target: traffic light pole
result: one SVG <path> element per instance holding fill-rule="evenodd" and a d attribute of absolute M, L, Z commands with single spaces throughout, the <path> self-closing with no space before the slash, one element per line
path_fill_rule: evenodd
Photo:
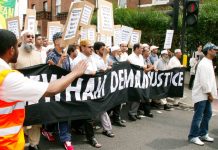
<path fill-rule="evenodd" d="M 184 52 L 185 44 L 185 39 L 186 25 L 186 5 L 185 7 L 186 3 L 186 0 L 183 0 L 183 16 L 182 25 L 181 36 L 180 45 L 182 52 Z"/>

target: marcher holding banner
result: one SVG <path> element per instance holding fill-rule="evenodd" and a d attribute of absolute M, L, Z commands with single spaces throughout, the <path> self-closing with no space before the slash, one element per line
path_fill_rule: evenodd
<path fill-rule="evenodd" d="M 173 56 L 170 60 L 168 66 L 169 64 L 169 69 L 180 67 L 183 67 L 183 64 L 182 66 L 180 60 L 182 56 L 182 52 L 181 49 L 175 49 L 174 54 L 175 52 L 175 56 Z M 174 98 L 174 106 L 178 106 L 179 104 L 179 98 Z"/>
<path fill-rule="evenodd" d="M 126 127 L 126 126 L 121 118 L 121 108 L 122 110 L 121 104 L 120 104 L 116 106 L 110 110 L 109 111 L 109 115 L 112 110 L 113 112 L 112 118 L 113 122 L 113 126 L 114 125 L 122 127 Z M 108 61 L 109 66 L 113 66 L 113 64 L 118 63 L 120 61 L 121 55 L 121 51 L 119 46 L 114 46 L 112 47 L 111 48 L 111 52 L 110 56 L 109 56 L 107 61 Z"/>
<path fill-rule="evenodd" d="M 217 53 L 218 47 L 211 43 L 207 43 L 203 48 L 203 52 L 205 56 L 198 64 L 196 74 L 192 91 L 192 97 L 194 104 L 194 108 L 195 112 L 194 113 L 188 138 L 190 142 L 201 146 L 204 145 L 204 141 L 209 142 L 213 142 L 215 138 L 211 138 L 208 133 L 209 126 L 209 122 L 212 116 L 212 108 L 211 104 L 217 97 L 217 88 L 216 81 L 213 64 L 212 60 L 215 58 Z"/>
<path fill-rule="evenodd" d="M 0 97 L 1 108 L 0 113 L 1 118 L 0 123 L 0 149 L 13 149 L 20 150 L 24 149 L 24 136 L 22 127 L 24 118 L 25 111 L 24 107 L 25 105 L 24 101 L 37 101 L 43 96 L 52 96 L 62 91 L 68 87 L 75 79 L 83 74 L 87 66 L 85 61 L 80 62 L 68 75 L 50 83 L 44 83 L 33 81 L 25 77 L 20 73 L 11 69 L 8 63 L 16 63 L 18 55 L 18 49 L 17 44 L 18 42 L 15 35 L 11 32 L 6 30 L 0 30 L 0 73 L 1 77 L 0 84 L 1 88 Z"/>
<path fill-rule="evenodd" d="M 146 67 L 147 67 L 145 71 L 148 72 L 154 70 L 154 64 L 153 66 L 150 60 L 150 46 L 148 44 L 144 43 L 143 45 L 142 43 L 143 49 L 142 53 L 144 61 L 144 65 L 146 65 Z M 141 105 L 143 112 L 144 110 L 144 115 L 148 117 L 153 118 L 153 115 L 151 111 L 151 99 L 143 101 L 142 101 Z"/>
<path fill-rule="evenodd" d="M 62 34 L 61 32 L 57 32 L 57 33 L 53 35 L 53 40 L 55 48 L 54 47 L 53 51 L 49 53 L 47 57 L 47 61 L 50 61 L 54 63 L 54 65 L 56 65 L 60 67 L 69 71 L 71 70 L 70 67 L 70 60 L 69 56 L 63 49 L 60 44 L 61 44 Z M 64 122 L 59 122 L 56 124 L 54 125 L 57 127 L 59 135 L 60 141 L 63 143 L 66 150 L 70 150 L 74 148 L 73 147 L 71 143 L 71 134 L 69 128 L 68 121 L 62 121 Z M 49 139 L 49 136 L 46 136 L 48 134 L 45 130 L 41 132 L 45 136 Z"/>
<path fill-rule="evenodd" d="M 129 55 L 128 60 L 131 64 L 137 65 L 141 67 L 145 70 L 148 67 L 144 64 L 144 60 L 142 54 L 143 47 L 142 49 L 142 44 L 138 43 L 139 44 L 134 44 L 133 49 L 133 50 L 132 54 Z M 140 102 L 141 100 L 137 101 L 130 101 L 130 109 L 128 113 L 129 119 L 132 121 L 136 121 L 137 119 L 141 119 L 140 115 L 139 117 L 137 113 L 137 112 L 140 105 Z"/>
<path fill-rule="evenodd" d="M 157 62 L 156 67 L 157 70 L 162 70 L 160 71 L 169 70 L 169 65 L 168 67 L 169 60 L 168 51 L 166 50 L 162 50 L 161 52 L 161 56 Z M 171 108 L 169 104 L 167 104 L 167 99 L 165 98 L 157 100 L 152 100 L 153 103 L 159 103 L 164 106 L 164 110 L 170 110 Z"/>
<path fill-rule="evenodd" d="M 97 67 L 97 71 L 99 71 L 103 72 L 107 70 L 108 68 L 106 57 L 106 51 L 107 51 L 105 47 L 105 44 L 101 42 L 95 42 L 94 45 L 94 50 L 96 54 L 95 55 L 96 59 L 95 57 Z M 104 112 L 100 114 L 100 120 L 103 127 L 103 131 L 102 134 L 107 136 L 110 137 L 114 137 L 115 135 L 112 131 L 112 127 L 110 118 L 107 112 Z"/>
<path fill-rule="evenodd" d="M 71 69 L 73 69 L 77 64 L 79 62 L 82 60 L 86 60 L 88 62 L 88 66 L 84 74 L 95 75 L 97 71 L 97 67 L 94 60 L 92 53 L 93 51 L 92 52 L 93 47 L 92 46 L 91 41 L 87 40 L 81 40 L 80 43 L 80 51 L 81 51 L 78 55 L 73 61 L 71 65 Z M 89 142 L 93 147 L 100 148 L 102 145 L 99 143 L 98 142 L 96 138 L 95 138 L 93 126 L 93 120 L 89 119 L 84 120 L 84 122 L 85 127 L 86 137 Z"/>

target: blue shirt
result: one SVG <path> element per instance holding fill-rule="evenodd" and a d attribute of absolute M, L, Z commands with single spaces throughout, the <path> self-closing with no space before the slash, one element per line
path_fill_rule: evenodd
<path fill-rule="evenodd" d="M 158 61 L 158 55 L 156 54 L 150 54 L 149 59 L 150 57 L 150 61 L 153 65 L 154 63 L 154 62 Z"/>
<path fill-rule="evenodd" d="M 59 60 L 61 56 L 54 47 L 53 51 L 50 52 L 47 57 L 46 62 L 49 60 L 51 60 L 57 65 Z M 70 71 L 71 71 L 70 62 L 69 56 L 67 54 L 67 58 L 63 61 L 62 66 L 62 68 L 67 70 Z"/>
<path fill-rule="evenodd" d="M 117 57 L 115 57 L 111 55 L 108 57 L 107 63 L 108 62 L 109 65 L 112 61 L 112 63 L 120 62 L 115 58 Z"/>

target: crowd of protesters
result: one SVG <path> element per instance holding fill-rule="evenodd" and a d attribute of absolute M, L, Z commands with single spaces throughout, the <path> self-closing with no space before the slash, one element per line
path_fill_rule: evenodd
<path fill-rule="evenodd" d="M 39 34 L 34 35 L 32 32 L 26 30 L 22 32 L 22 40 L 18 49 L 18 58 L 16 63 L 12 63 L 11 66 L 14 69 L 18 69 L 44 63 L 48 63 L 50 65 L 56 65 L 69 71 L 76 70 L 81 61 L 85 60 L 87 64 L 87 68 L 84 72 L 85 74 L 94 75 L 98 72 L 104 72 L 107 70 L 112 68 L 113 64 L 118 62 L 127 61 L 131 64 L 140 66 L 144 71 L 146 73 L 150 71 L 166 70 L 178 67 L 184 67 L 180 62 L 182 55 L 182 51 L 179 49 L 175 49 L 173 55 L 171 50 L 161 50 L 159 55 L 158 46 L 138 43 L 134 44 L 130 53 L 127 42 L 122 41 L 117 45 L 110 47 L 106 46 L 104 42 L 98 42 L 92 43 L 88 40 L 81 40 L 79 45 L 69 45 L 65 48 L 61 47 L 62 32 L 54 33 L 52 46 L 49 46 L 47 38 L 43 37 Z M 72 121 L 70 122 L 71 126 L 69 126 L 69 122 L 65 121 L 52 124 L 26 126 L 24 130 L 29 142 L 28 150 L 34 150 L 39 149 L 40 136 L 41 134 L 47 138 L 51 142 L 56 140 L 54 137 L 54 133 L 58 133 L 59 138 L 66 150 L 74 150 L 71 140 L 71 132 L 73 131 L 80 134 L 85 134 L 88 141 L 92 146 L 98 148 L 103 146 L 99 143 L 95 136 L 95 130 L 96 126 L 95 123 L 98 119 L 103 129 L 102 134 L 111 138 L 115 137 L 115 133 L 113 133 L 113 125 L 122 127 L 126 127 L 125 121 L 121 115 L 122 108 L 124 104 L 119 104 L 110 110 L 101 113 L 96 120 L 89 119 Z M 130 121 L 136 121 L 144 117 L 154 117 L 151 111 L 151 106 L 152 106 L 169 111 L 173 107 L 179 105 L 179 99 L 174 97 L 174 103 L 170 105 L 167 101 L 167 97 L 163 99 L 154 99 L 134 101 L 128 102 L 129 109 L 128 112 L 128 117 Z M 199 50 L 193 54 L 193 58 L 190 62 L 191 67 L 196 67 L 199 61 L 204 56 L 200 49 L 202 49 L 202 45 L 198 47 Z M 191 141 L 196 144 L 196 138 L 195 140 L 191 136 L 194 131 L 190 133 Z M 193 80 L 191 76 L 190 84 L 189 88 L 192 88 Z M 213 141 L 207 135 L 204 139 Z M 197 143 L 202 145 L 197 138 Z M 192 72 L 196 72 L 194 68 Z M 31 102 L 35 103 L 36 101 Z"/>

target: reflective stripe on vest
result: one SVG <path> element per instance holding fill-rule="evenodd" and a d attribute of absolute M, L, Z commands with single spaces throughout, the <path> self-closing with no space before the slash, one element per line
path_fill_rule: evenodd
<path fill-rule="evenodd" d="M 24 108 L 26 103 L 18 100 L 11 102 L 6 101 L 8 100 L 0 99 L 0 150 L 20 150 L 24 149 L 25 140 L 24 139 L 23 128 L 22 128 L 25 115 L 25 110 Z M 6 78 L 8 74 L 12 72 L 17 72 L 13 70 L 2 70 L 4 71 L 0 71 L 0 86 L 3 86 L 4 79 Z M 4 88 L 0 88 L 0 90 L 4 90 Z"/>
<path fill-rule="evenodd" d="M 12 113 L 12 111 L 19 109 L 24 109 L 25 105 L 25 103 L 23 102 L 19 102 L 15 104 L 15 105 L 2 108 L 0 108 L 0 115 L 4 114 L 8 114 Z"/>
<path fill-rule="evenodd" d="M 15 126 L 7 128 L 4 128 L 0 129 L 0 136 L 4 136 L 14 134 L 16 134 L 21 130 L 22 126 L 22 125 L 18 125 L 20 126 Z"/>

